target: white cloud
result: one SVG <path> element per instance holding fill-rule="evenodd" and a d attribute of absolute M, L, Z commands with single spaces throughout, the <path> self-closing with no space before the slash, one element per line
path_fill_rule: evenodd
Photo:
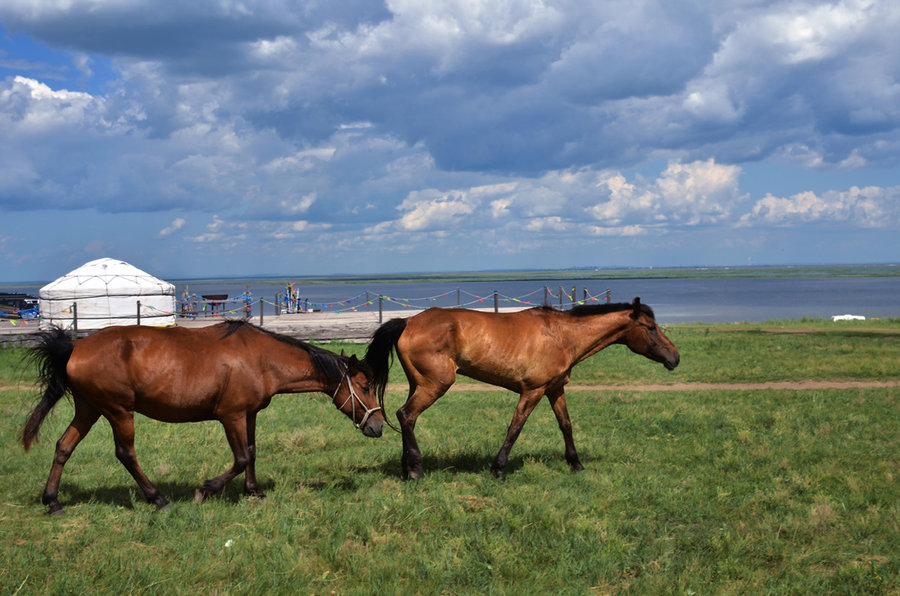
<path fill-rule="evenodd" d="M 737 121 L 742 115 L 742 109 L 735 105 L 731 97 L 729 87 L 721 81 L 704 81 L 706 82 L 691 84 L 683 104 L 685 109 L 702 121 L 711 121 L 721 123 L 729 123 Z"/>
<path fill-rule="evenodd" d="M 293 38 L 286 36 L 278 36 L 272 40 L 262 39 L 251 43 L 251 52 L 259 58 L 263 60 L 275 60 L 289 58 L 293 56 L 297 49 L 297 43 Z"/>
<path fill-rule="evenodd" d="M 99 116 L 104 100 L 95 98 L 87 93 L 64 90 L 54 90 L 44 83 L 22 76 L 16 76 L 6 85 L 0 86 L 0 117 L 7 128 L 7 134 L 18 135 L 34 135 L 58 131 L 62 129 L 80 126 L 85 122 L 91 127 L 107 128 L 108 124 Z"/>
<path fill-rule="evenodd" d="M 158 237 L 165 237 L 170 235 L 179 230 L 184 226 L 186 222 L 186 218 L 176 218 L 170 225 L 163 229 L 158 232 Z"/>
<path fill-rule="evenodd" d="M 507 198 L 498 199 L 490 203 L 491 207 L 492 216 L 495 218 L 500 218 L 505 216 L 509 214 L 510 212 L 509 208 L 511 203 L 511 199 Z"/>
<path fill-rule="evenodd" d="M 860 34 L 865 28 L 867 19 L 866 12 L 871 12 L 874 2 L 867 0 L 860 1 L 851 0 L 833 4 L 822 4 L 774 13 L 760 18 L 760 25 L 767 33 L 771 44 L 787 63 L 800 63 L 827 59 L 844 50 L 848 44 L 857 40 Z"/>
<path fill-rule="evenodd" d="M 234 245 L 247 238 L 246 231 L 249 225 L 245 222 L 231 222 L 227 221 L 218 215 L 214 215 L 211 222 L 206 227 L 206 233 L 197 236 L 187 237 L 187 240 L 199 244 L 218 243 L 222 242 L 228 244 Z"/>
<path fill-rule="evenodd" d="M 82 77 L 90 77 L 94 74 L 91 67 L 92 59 L 87 54 L 76 54 L 73 59 L 73 64 Z"/>
<path fill-rule="evenodd" d="M 867 228 L 878 228 L 895 226 L 900 216 L 900 187 L 883 188 L 877 187 L 869 187 L 863 188 L 853 187 L 847 191 L 830 191 L 820 194 L 809 191 L 798 193 L 786 198 L 781 198 L 768 194 L 754 205 L 751 211 L 740 218 L 739 226 L 773 225 L 778 226 L 795 226 L 812 223 L 842 224 Z"/>
<path fill-rule="evenodd" d="M 570 228 L 570 225 L 559 216 L 550 216 L 548 217 L 534 218 L 526 221 L 524 227 L 525 230 L 535 232 L 541 232 L 548 231 L 559 232 L 564 231 Z"/>
<path fill-rule="evenodd" d="M 721 222 L 727 218 L 733 205 L 745 198 L 739 191 L 738 177 L 741 171 L 740 167 L 718 164 L 711 159 L 684 164 L 676 162 L 670 163 L 657 179 L 641 185 L 630 183 L 619 173 L 607 174 L 597 182 L 598 189 L 607 196 L 606 200 L 592 205 L 588 211 L 596 219 L 614 226 L 626 221 L 657 222 L 665 221 L 689 226 Z"/>
<path fill-rule="evenodd" d="M 281 202 L 281 206 L 284 212 L 291 215 L 308 211 L 311 205 L 315 202 L 317 197 L 315 191 L 299 198 L 291 200 L 285 200 Z"/>
<path fill-rule="evenodd" d="M 415 231 L 439 227 L 453 227 L 460 217 L 473 213 L 476 205 L 470 194 L 463 191 L 454 191 L 442 193 L 433 189 L 422 191 L 415 191 L 409 194 L 398 207 L 399 210 L 405 212 L 397 223 L 401 228 L 410 231 Z"/>
<path fill-rule="evenodd" d="M 266 221 L 253 224 L 248 224 L 248 228 L 268 239 L 279 240 L 295 241 L 303 235 L 327 231 L 331 228 L 331 224 L 318 224 L 310 222 L 306 220 L 299 220 L 287 223 Z"/>
<path fill-rule="evenodd" d="M 648 230 L 642 226 L 634 225 L 628 225 L 630 226 L 615 227 L 593 226 L 588 227 L 590 234 L 597 236 L 624 237 L 631 236 L 639 236 L 647 234 Z"/>

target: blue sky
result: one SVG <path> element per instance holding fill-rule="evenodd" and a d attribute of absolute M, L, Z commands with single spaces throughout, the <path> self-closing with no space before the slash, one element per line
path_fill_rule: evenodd
<path fill-rule="evenodd" d="M 223 0 L 176 4 L 144 0 L 3 0 L 0 17 L 0 282 L 51 280 L 96 257 L 120 258 L 161 277 L 276 274 L 297 275 L 530 268 L 687 266 L 898 262 L 900 256 L 900 4 L 886 0 L 833 2 L 715 1 L 390 0 L 386 1 Z"/>

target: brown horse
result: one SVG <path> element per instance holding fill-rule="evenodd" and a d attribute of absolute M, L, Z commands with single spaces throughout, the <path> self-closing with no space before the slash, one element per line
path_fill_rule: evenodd
<path fill-rule="evenodd" d="M 394 348 L 409 381 L 409 397 L 397 413 L 403 442 L 402 471 L 404 478 L 422 477 L 422 457 L 413 432 L 418 416 L 445 393 L 460 374 L 516 392 L 521 396 L 504 442 L 492 466 L 494 476 L 503 477 L 509 453 L 533 408 L 546 394 L 564 437 L 566 459 L 573 470 L 583 470 L 574 446 L 564 390 L 574 365 L 612 344 L 624 344 L 634 352 L 661 363 L 670 371 L 678 365 L 680 357 L 676 348 L 657 326 L 652 310 L 637 298 L 631 303 L 579 306 L 569 311 L 557 311 L 548 307 L 498 314 L 467 310 L 431 308 L 408 319 L 392 319 L 375 332 L 364 359 L 373 369 L 373 384 L 382 408 L 390 365 L 389 358 Z"/>
<path fill-rule="evenodd" d="M 58 489 L 63 469 L 72 452 L 102 414 L 110 423 L 114 437 L 116 456 L 138 483 L 147 500 L 164 510 L 169 504 L 138 466 L 134 445 L 134 412 L 165 422 L 189 422 L 216 419 L 223 425 L 234 458 L 232 467 L 219 476 L 205 481 L 196 494 L 196 501 L 203 502 L 241 472 L 245 472 L 245 491 L 249 496 L 264 497 L 256 482 L 255 469 L 256 446 L 255 429 L 257 415 L 277 393 L 324 392 L 331 396 L 334 404 L 367 436 L 380 437 L 384 418 L 370 385 L 371 370 L 352 356 L 348 358 L 237 320 L 197 329 L 136 326 L 110 327 L 73 342 L 61 328 L 42 332 L 39 345 L 31 352 L 39 367 L 44 394 L 30 415 L 21 437 L 26 451 L 37 436 L 41 423 L 64 393 L 72 392 L 75 412 L 73 420 L 59 440 L 42 500 L 52 515 L 64 512 L 58 501 Z"/>

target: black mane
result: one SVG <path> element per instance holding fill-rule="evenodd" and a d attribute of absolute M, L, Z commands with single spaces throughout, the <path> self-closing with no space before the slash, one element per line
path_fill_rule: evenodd
<path fill-rule="evenodd" d="M 325 375 L 329 382 L 339 382 L 349 367 L 349 357 L 336 354 L 328 350 L 310 344 L 304 341 L 268 330 L 243 320 L 229 320 L 224 322 L 227 328 L 221 339 L 223 339 L 245 327 L 255 330 L 275 339 L 280 342 L 307 351 L 316 370 Z M 372 376 L 367 373 L 367 377 Z"/>
<path fill-rule="evenodd" d="M 605 304 L 578 305 L 567 311 L 562 311 L 567 315 L 575 317 L 582 317 L 607 314 L 615 312 L 619 312 L 634 309 L 633 304 L 629 303 L 603 303 Z M 655 315 L 651 307 L 645 304 L 641 303 L 640 310 L 651 318 L 655 320 Z"/>

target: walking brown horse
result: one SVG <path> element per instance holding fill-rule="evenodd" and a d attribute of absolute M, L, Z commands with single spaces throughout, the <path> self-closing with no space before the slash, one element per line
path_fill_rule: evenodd
<path fill-rule="evenodd" d="M 233 465 L 219 476 L 205 481 L 195 496 L 199 503 L 221 490 L 227 482 L 244 471 L 246 495 L 264 498 L 255 478 L 256 416 L 279 393 L 324 392 L 331 396 L 334 404 L 368 437 L 380 437 L 384 416 L 370 385 L 371 370 L 354 356 L 349 358 L 238 320 L 198 329 L 133 326 L 110 327 L 73 342 L 63 330 L 56 328 L 43 332 L 32 354 L 39 367 L 44 394 L 30 415 L 21 436 L 26 451 L 37 436 L 40 425 L 59 399 L 69 391 L 74 399 L 74 418 L 59 440 L 42 500 L 52 515 L 64 512 L 57 498 L 62 471 L 71 454 L 101 415 L 107 418 L 113 430 L 116 456 L 134 478 L 149 502 L 164 510 L 169 504 L 139 467 L 134 446 L 134 412 L 165 422 L 190 422 L 215 419 L 221 422 L 233 454 Z"/>
<path fill-rule="evenodd" d="M 502 478 L 510 451 L 532 410 L 545 394 L 548 398 L 563 435 L 566 459 L 573 470 L 584 470 L 574 446 L 564 390 L 574 365 L 612 344 L 624 344 L 634 352 L 661 363 L 670 371 L 678 365 L 680 357 L 676 348 L 657 326 L 653 311 L 636 297 L 632 303 L 579 306 L 567 311 L 558 311 L 548 307 L 535 308 L 513 313 L 488 313 L 468 310 L 431 308 L 408 319 L 393 319 L 376 330 L 364 359 L 373 369 L 373 385 L 383 408 L 391 354 L 394 349 L 409 381 L 409 398 L 397 412 L 403 446 L 401 465 L 404 478 L 422 477 L 422 458 L 414 433 L 415 424 L 420 414 L 446 392 L 460 374 L 516 392 L 520 397 L 504 441 L 491 468 L 494 475 Z"/>

